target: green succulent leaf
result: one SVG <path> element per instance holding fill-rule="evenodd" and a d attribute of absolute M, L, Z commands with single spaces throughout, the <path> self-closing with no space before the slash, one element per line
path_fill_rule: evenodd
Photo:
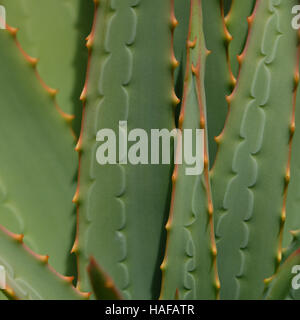
<path fill-rule="evenodd" d="M 34 62 L 22 53 L 16 40 L 14 30 L 10 28 L 9 30 L 1 30 L 0 37 L 0 85 L 1 89 L 0 106 L 0 151 L 1 155 L 0 164 L 0 223 L 13 232 L 24 235 L 24 241 L 32 249 L 39 254 L 46 254 L 50 256 L 52 265 L 60 272 L 66 274 L 73 274 L 74 261 L 70 255 L 75 224 L 74 207 L 71 202 L 75 186 L 73 179 L 76 172 L 76 154 L 73 148 L 74 141 L 67 118 L 63 118 L 56 106 L 52 92 L 47 90 L 36 73 Z"/>
<path fill-rule="evenodd" d="M 58 90 L 57 97 L 57 101 L 63 111 L 76 116 L 73 127 L 77 134 L 79 134 L 82 105 L 79 99 L 84 82 L 86 69 L 87 55 L 87 49 L 85 46 L 85 39 L 90 31 L 93 18 L 93 1 L 69 0 L 1 0 L 0 3 L 5 6 L 7 13 L 7 19 L 9 24 L 19 29 L 18 39 L 25 50 L 28 54 L 38 59 L 37 69 L 41 76 L 48 86 Z"/>
<path fill-rule="evenodd" d="M 281 241 L 282 229 L 285 218 L 285 200 L 288 181 L 287 177 L 290 142 L 293 133 L 290 129 L 293 115 L 294 70 L 296 62 L 297 36 L 290 23 L 291 7 L 296 1 L 273 1 L 257 1 L 245 50 L 240 58 L 242 64 L 237 84 L 233 93 L 229 98 L 230 110 L 223 134 L 218 138 L 219 148 L 216 162 L 211 174 L 214 204 L 216 212 L 215 220 L 218 254 L 218 268 L 222 285 L 220 298 L 231 299 L 261 299 L 263 291 L 263 280 L 274 274 L 281 259 Z"/>
<path fill-rule="evenodd" d="M 169 195 L 172 165 L 125 164 L 123 160 L 116 164 L 99 165 L 96 160 L 96 152 L 101 144 L 96 141 L 97 131 L 110 128 L 117 136 L 125 130 L 118 121 L 127 121 L 127 131 L 137 128 L 145 129 L 149 136 L 152 128 L 170 130 L 174 128 L 174 108 L 178 102 L 172 87 L 173 66 L 171 45 L 172 41 L 172 28 L 176 26 L 172 14 L 170 1 L 105 0 L 99 2 L 93 32 L 88 44 L 91 49 L 90 66 L 85 94 L 85 104 L 83 126 L 77 149 L 80 155 L 80 163 L 78 191 L 74 199 L 78 206 L 78 224 L 77 237 L 74 247 L 79 263 L 79 287 L 89 291 L 89 283 L 86 271 L 90 256 L 94 256 L 104 270 L 108 271 L 125 299 L 148 299 L 158 297 L 159 293 L 161 255 L 165 237 L 163 228 L 169 208 Z"/>
<path fill-rule="evenodd" d="M 165 258 L 161 267 L 163 274 L 161 299 L 173 299 L 177 294 L 180 299 L 216 299 L 219 282 L 216 274 L 215 247 L 212 223 L 212 204 L 210 190 L 210 183 L 208 179 L 208 164 L 203 158 L 204 170 L 194 175 L 188 175 L 189 166 L 184 159 L 182 164 L 175 165 L 173 176 L 173 192 L 171 201 L 172 205 L 167 226 L 168 235 Z M 207 53 L 202 26 L 202 12 L 200 0 L 191 0 L 191 9 L 189 39 L 185 80 L 180 119 L 180 129 L 182 133 L 182 141 L 177 138 L 177 147 L 181 148 L 186 138 L 186 129 L 192 130 L 192 136 L 188 138 L 193 140 L 193 148 L 196 149 L 196 130 L 206 128 L 205 138 L 200 142 L 202 146 L 207 143 L 205 140 L 207 136 L 206 124 L 206 113 L 204 87 L 205 63 Z M 207 144 L 203 149 L 207 153 Z M 201 155 L 197 153 L 201 160 Z M 204 154 L 206 159 L 208 155 Z"/>

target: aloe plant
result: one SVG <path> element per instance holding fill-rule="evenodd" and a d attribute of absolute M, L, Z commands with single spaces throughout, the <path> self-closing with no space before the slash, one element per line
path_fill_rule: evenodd
<path fill-rule="evenodd" d="M 203 0 L 0 0 L 7 13 L 6 30 L 0 30 L 0 155 L 0 264 L 6 272 L 5 286 L 0 292 L 2 299 L 299 299 L 299 292 L 293 286 L 299 260 L 300 239 L 299 194 L 299 87 L 299 35 L 291 26 L 293 6 L 297 4 L 297 0 L 253 0 L 249 1 Z M 153 164 L 131 163 L 120 156 L 115 164 L 98 164 L 97 155 L 100 145 L 99 132 L 104 129 L 122 133 L 120 140 L 136 127 L 149 135 L 152 129 L 176 132 L 169 151 L 170 162 Z M 178 134 L 186 129 L 194 132 L 203 131 L 203 169 L 200 174 L 188 175 L 189 162 L 185 159 L 179 163 L 179 148 L 187 136 Z M 142 146 L 132 140 L 127 143 L 140 156 Z M 196 134 L 189 137 L 196 142 Z"/>

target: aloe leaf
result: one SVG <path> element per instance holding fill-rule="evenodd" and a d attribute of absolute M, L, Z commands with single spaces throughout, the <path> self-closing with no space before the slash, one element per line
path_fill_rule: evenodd
<path fill-rule="evenodd" d="M 157 298 L 159 291 L 161 254 L 165 236 L 163 228 L 169 208 L 169 193 L 172 165 L 154 165 L 124 163 L 100 165 L 96 160 L 96 152 L 101 144 L 95 140 L 100 129 L 110 128 L 119 137 L 119 131 L 124 132 L 125 128 L 119 125 L 119 121 L 127 121 L 127 131 L 137 128 L 145 129 L 150 138 L 150 130 L 164 128 L 170 130 L 174 128 L 174 109 L 178 102 L 173 89 L 173 70 L 177 63 L 171 55 L 172 30 L 177 24 L 172 11 L 171 1 L 104 0 L 96 3 L 97 7 L 95 24 L 88 45 L 91 55 L 86 87 L 82 95 L 84 102 L 84 119 L 80 138 L 77 147 L 80 157 L 79 184 L 74 200 L 78 207 L 78 227 L 74 250 L 77 254 L 79 266 L 79 287 L 89 291 L 89 283 L 86 269 L 91 255 L 104 269 L 108 271 L 125 299 L 144 299 Z"/>
<path fill-rule="evenodd" d="M 231 91 L 232 84 L 227 64 L 226 49 L 226 44 L 229 41 L 226 37 L 226 30 L 224 27 L 221 5 L 221 0 L 203 0 L 202 3 L 203 10 L 204 30 L 205 38 L 207 47 L 212 53 L 207 57 L 205 80 L 205 88 L 207 104 L 208 139 L 209 143 L 209 149 L 210 163 L 213 164 L 217 150 L 217 145 L 214 139 L 219 135 L 224 126 L 225 121 L 228 109 L 226 101 L 226 97 Z"/>
<path fill-rule="evenodd" d="M 90 261 L 88 268 L 89 277 L 97 300 L 122 300 L 122 298 L 121 294 L 108 274 L 105 273 L 97 263 L 94 258 L 91 258 Z"/>
<path fill-rule="evenodd" d="M 72 284 L 73 277 L 65 277 L 56 272 L 48 263 L 48 256 L 39 256 L 29 249 L 23 242 L 23 236 L 10 233 L 0 225 L 0 264 L 5 267 L 6 286 L 3 292 L 12 299 L 19 299 L 26 300 L 30 299 L 39 300 L 78 300 L 87 299 L 90 295 L 80 292 Z"/>
<path fill-rule="evenodd" d="M 294 71 L 296 60 L 297 36 L 290 23 L 291 7 L 296 1 L 264 1 L 258 0 L 250 21 L 251 28 L 245 50 L 239 58 L 241 65 L 240 75 L 234 91 L 228 99 L 230 110 L 224 131 L 218 138 L 219 148 L 216 162 L 211 174 L 214 204 L 216 212 L 215 220 L 218 254 L 218 268 L 222 285 L 220 298 L 231 299 L 261 299 L 263 291 L 263 280 L 274 274 L 282 256 L 281 247 L 282 228 L 286 217 L 285 210 L 286 194 L 288 183 L 288 161 L 290 153 L 290 143 L 293 133 L 292 127 L 294 91 Z"/>
<path fill-rule="evenodd" d="M 161 266 L 163 275 L 161 295 L 161 299 L 174 299 L 174 295 L 181 299 L 216 299 L 219 287 L 218 277 L 216 273 L 216 250 L 214 238 L 212 215 L 212 204 L 208 174 L 208 162 L 207 141 L 203 141 L 207 138 L 206 121 L 206 112 L 204 86 L 205 62 L 207 53 L 202 26 L 202 12 L 200 0 L 191 0 L 191 8 L 190 25 L 187 54 L 187 62 L 181 111 L 179 121 L 182 138 L 185 142 L 185 129 L 192 130 L 193 147 L 196 147 L 196 130 L 204 129 L 206 133 L 204 138 L 200 145 L 206 144 L 203 148 L 203 154 L 198 155 L 204 162 L 204 170 L 194 175 L 187 175 L 190 166 L 183 160 L 182 164 L 175 165 L 173 176 L 173 190 L 170 215 L 166 228 L 168 232 L 167 244 L 165 258 Z M 180 149 L 185 143 L 178 140 L 177 145 Z"/>
<path fill-rule="evenodd" d="M 298 249 L 288 257 L 284 264 L 280 267 L 278 271 L 272 278 L 266 279 L 267 288 L 266 289 L 266 295 L 265 299 L 268 300 L 300 300 L 299 289 L 293 289 L 293 282 L 298 282 L 296 277 L 300 270 L 300 249 Z"/>
<path fill-rule="evenodd" d="M 20 46 L 16 39 L 16 30 L 10 28 L 0 32 L 0 89 L 0 107 L 1 111 L 0 122 L 0 223 L 13 232 L 24 234 L 24 241 L 32 249 L 39 254 L 49 254 L 53 266 L 61 273 L 71 273 L 74 262 L 69 254 L 71 249 L 75 223 L 74 207 L 71 202 L 75 186 L 73 179 L 76 172 L 76 154 L 73 149 L 74 140 L 70 129 L 68 117 L 63 117 L 60 111 L 56 106 L 54 92 L 45 86 L 36 72 L 35 61 L 20 50 Z"/>
<path fill-rule="evenodd" d="M 255 0 L 251 0 L 243 1 L 233 0 L 230 10 L 228 14 L 225 18 L 226 27 L 230 34 L 232 38 L 230 42 L 228 47 L 229 53 L 229 58 L 231 69 L 231 71 L 236 78 L 238 75 L 239 66 L 237 56 L 241 54 L 243 50 L 246 40 L 248 32 L 248 23 L 247 19 L 252 13 L 255 4 Z"/>
<path fill-rule="evenodd" d="M 41 76 L 48 86 L 58 90 L 57 101 L 63 111 L 76 116 L 73 127 L 79 135 L 82 105 L 79 99 L 84 82 L 87 60 L 87 49 L 85 46 L 85 39 L 90 31 L 93 17 L 93 3 L 91 0 L 87 1 L 77 0 L 11 0 L 1 0 L 0 3 L 6 7 L 7 15 L 7 19 L 9 24 L 20 29 L 18 39 L 25 50 L 28 54 L 39 59 L 37 69 Z"/>

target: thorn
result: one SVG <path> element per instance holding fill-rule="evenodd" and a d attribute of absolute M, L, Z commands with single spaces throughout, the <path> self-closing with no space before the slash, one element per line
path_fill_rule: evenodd
<path fill-rule="evenodd" d="M 243 53 L 239 55 L 237 55 L 237 60 L 240 66 L 241 66 L 241 65 L 243 61 L 244 56 Z"/>
<path fill-rule="evenodd" d="M 165 227 L 166 231 L 168 231 L 169 232 L 171 228 L 172 224 L 172 220 L 171 217 L 170 217 L 167 222 L 166 226 Z"/>
<path fill-rule="evenodd" d="M 254 17 L 254 15 L 250 15 L 252 16 L 247 17 L 248 26 L 250 29 L 253 23 Z"/>
<path fill-rule="evenodd" d="M 13 299 L 16 300 L 18 299 L 14 291 L 11 287 L 6 286 L 6 288 L 4 289 L 7 295 Z"/>
<path fill-rule="evenodd" d="M 237 80 L 233 74 L 234 73 L 230 72 L 230 84 L 231 88 L 234 88 L 236 86 Z"/>
<path fill-rule="evenodd" d="M 39 60 L 38 58 L 30 57 L 31 56 L 26 56 L 26 58 L 30 65 L 34 68 L 36 67 Z"/>
<path fill-rule="evenodd" d="M 294 74 L 294 90 L 296 90 L 299 84 L 299 71 L 297 70 Z"/>
<path fill-rule="evenodd" d="M 182 112 L 179 117 L 178 124 L 179 124 L 179 128 L 182 128 L 184 119 Z"/>
<path fill-rule="evenodd" d="M 205 127 L 205 119 L 202 115 L 200 118 L 200 129 L 204 129 Z"/>
<path fill-rule="evenodd" d="M 195 48 L 195 47 L 197 43 L 197 37 L 194 38 L 196 39 L 192 40 L 194 41 L 188 40 L 187 44 L 188 48 L 191 48 L 189 49 Z"/>
<path fill-rule="evenodd" d="M 204 161 L 204 168 L 208 168 L 209 164 L 208 158 L 205 154 Z"/>
<path fill-rule="evenodd" d="M 14 37 L 16 37 L 16 36 L 18 32 L 18 28 L 14 28 L 10 26 L 7 25 L 6 27 L 9 33 Z"/>
<path fill-rule="evenodd" d="M 181 101 L 177 96 L 174 90 L 172 93 L 172 102 L 174 106 L 177 106 L 180 102 Z"/>
<path fill-rule="evenodd" d="M 66 113 L 61 110 L 60 109 L 60 113 L 65 121 L 69 124 L 75 119 L 75 115 L 71 115 Z"/>
<path fill-rule="evenodd" d="M 174 30 L 178 25 L 178 21 L 175 16 L 174 13 L 174 11 L 171 16 L 171 29 Z"/>
<path fill-rule="evenodd" d="M 71 253 L 78 253 L 79 251 L 78 242 L 78 238 L 76 238 L 76 239 L 73 246 L 71 250 Z"/>
<path fill-rule="evenodd" d="M 171 61 L 172 70 L 173 68 L 175 70 L 179 65 L 179 60 L 178 62 L 174 55 L 173 53 Z"/>
<path fill-rule="evenodd" d="M 225 40 L 228 45 L 233 39 L 233 38 L 229 32 L 227 28 L 225 28 Z"/>
<path fill-rule="evenodd" d="M 75 147 L 75 151 L 79 153 L 82 151 L 82 146 L 81 139 L 80 137 Z"/>
<path fill-rule="evenodd" d="M 89 49 L 87 50 L 91 50 L 93 46 L 93 37 L 91 36 L 90 36 L 87 38 L 86 47 Z"/>
<path fill-rule="evenodd" d="M 219 145 L 221 142 L 221 134 L 219 135 L 214 137 L 215 142 Z"/>
<path fill-rule="evenodd" d="M 74 280 L 74 276 L 63 276 L 63 280 L 67 282 L 68 283 L 72 284 L 73 280 Z"/>
<path fill-rule="evenodd" d="M 172 175 L 172 183 L 175 184 L 177 180 L 177 170 L 174 170 L 174 173 Z"/>
<path fill-rule="evenodd" d="M 273 281 L 274 277 L 273 275 L 272 277 L 271 277 L 264 279 L 264 284 L 267 285 L 268 285 Z"/>
<path fill-rule="evenodd" d="M 48 93 L 49 93 L 50 97 L 55 98 L 56 94 L 57 96 L 58 91 L 59 90 L 55 89 L 49 87 L 45 85 L 45 88 Z"/>
<path fill-rule="evenodd" d="M 162 271 L 166 270 L 166 261 L 164 260 L 160 266 L 160 270 Z"/>
<path fill-rule="evenodd" d="M 216 258 L 217 254 L 217 249 L 215 245 L 214 244 L 211 251 L 214 258 Z"/>
<path fill-rule="evenodd" d="M 194 64 L 191 65 L 192 73 L 196 76 L 200 75 L 199 74 L 199 70 L 197 65 L 195 68 Z"/>
<path fill-rule="evenodd" d="M 281 222 L 283 225 L 286 220 L 286 211 L 284 210 L 282 210 L 281 218 Z"/>
<path fill-rule="evenodd" d="M 206 49 L 206 56 L 208 56 L 213 52 L 211 50 Z"/>
<path fill-rule="evenodd" d="M 12 237 L 18 242 L 22 244 L 23 243 L 24 235 L 25 234 L 13 234 Z"/>
<path fill-rule="evenodd" d="M 233 98 L 233 94 L 229 94 L 231 95 L 227 95 L 225 98 L 228 104 L 231 104 Z"/>
<path fill-rule="evenodd" d="M 220 290 L 221 286 L 219 279 L 217 278 L 215 283 L 215 287 L 217 290 L 218 292 Z"/>
<path fill-rule="evenodd" d="M 38 255 L 38 259 L 44 264 L 48 264 L 49 258 L 49 256 L 47 255 Z"/>

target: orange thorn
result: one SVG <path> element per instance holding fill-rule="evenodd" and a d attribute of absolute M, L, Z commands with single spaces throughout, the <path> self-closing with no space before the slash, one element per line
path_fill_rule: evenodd
<path fill-rule="evenodd" d="M 217 249 L 215 245 L 214 244 L 211 250 L 212 254 L 214 258 L 217 256 Z"/>
<path fill-rule="evenodd" d="M 78 245 L 78 240 L 76 237 L 76 239 L 73 246 L 71 250 L 71 253 L 78 253 L 78 248 L 79 250 Z"/>
<path fill-rule="evenodd" d="M 199 70 L 197 65 L 196 68 L 192 63 L 191 70 L 192 68 L 192 73 L 196 76 L 200 75 L 199 74 Z"/>
<path fill-rule="evenodd" d="M 85 86 L 80 96 L 80 100 L 84 102 L 85 100 L 86 102 L 86 96 L 87 90 L 86 86 Z"/>
<path fill-rule="evenodd" d="M 13 234 L 13 238 L 18 242 L 21 243 L 23 243 L 24 235 L 25 234 Z"/>
<path fill-rule="evenodd" d="M 213 215 L 213 208 L 212 203 L 209 203 L 208 206 L 208 213 L 210 217 Z"/>
<path fill-rule="evenodd" d="M 228 95 L 225 97 L 228 104 L 230 104 L 232 101 L 232 94 L 231 94 L 229 95 Z"/>
<path fill-rule="evenodd" d="M 38 258 L 42 263 L 47 264 L 48 264 L 49 258 L 49 256 L 47 255 L 39 255 Z"/>
<path fill-rule="evenodd" d="M 233 38 L 227 29 L 226 27 L 225 30 L 225 39 L 227 43 L 231 42 Z"/>
<path fill-rule="evenodd" d="M 31 67 L 36 67 L 37 64 L 39 60 L 38 58 L 30 57 L 31 56 L 26 56 L 27 61 L 33 66 Z"/>
<path fill-rule="evenodd" d="M 72 200 L 73 203 L 77 204 L 79 201 L 79 190 L 77 189 L 74 196 Z"/>
<path fill-rule="evenodd" d="M 283 210 L 281 216 L 281 222 L 284 223 L 286 219 L 286 212 L 287 211 Z"/>
<path fill-rule="evenodd" d="M 171 60 L 171 64 L 173 69 L 176 69 L 179 65 L 179 60 L 178 62 L 174 55 L 173 54 L 173 56 Z"/>
<path fill-rule="evenodd" d="M 247 21 L 249 26 L 251 27 L 252 24 L 254 19 L 254 15 L 250 15 L 252 16 L 247 17 Z"/>
<path fill-rule="evenodd" d="M 279 251 L 276 258 L 278 263 L 280 263 L 282 259 L 282 253 L 283 252 Z"/>
<path fill-rule="evenodd" d="M 49 94 L 51 97 L 55 97 L 57 95 L 58 91 L 57 89 L 54 89 L 47 86 L 45 86 L 46 90 Z"/>
<path fill-rule="evenodd" d="M 175 14 L 172 14 L 171 19 L 171 28 L 174 30 L 177 26 L 178 25 L 178 21 L 174 15 Z"/>
<path fill-rule="evenodd" d="M 16 37 L 18 30 L 18 28 L 14 28 L 10 26 L 7 25 L 6 27 L 10 34 L 14 37 Z"/>
<path fill-rule="evenodd" d="M 194 38 L 196 39 L 192 40 L 194 41 L 188 40 L 187 44 L 188 48 L 195 48 L 195 47 L 197 43 L 197 37 Z"/>
<path fill-rule="evenodd" d="M 290 168 L 288 168 L 285 176 L 285 182 L 287 185 L 290 181 Z"/>

